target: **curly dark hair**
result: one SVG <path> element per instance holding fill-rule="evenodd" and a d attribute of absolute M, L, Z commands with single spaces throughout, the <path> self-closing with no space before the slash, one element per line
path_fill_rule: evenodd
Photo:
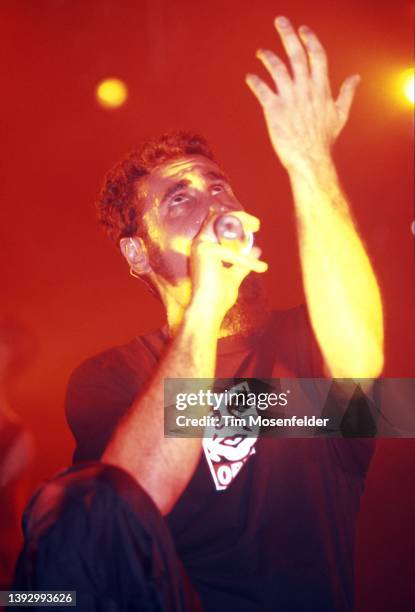
<path fill-rule="evenodd" d="M 135 189 L 136 181 L 149 174 L 154 167 L 169 160 L 186 155 L 196 154 L 204 156 L 214 161 L 214 157 L 205 139 L 194 133 L 183 131 L 176 131 L 167 133 L 144 143 L 135 151 L 129 154 L 107 173 L 104 180 L 104 184 L 97 202 L 98 219 L 105 229 L 110 238 L 118 245 L 120 238 L 138 235 L 146 235 L 140 215 L 143 205 L 137 196 Z"/>

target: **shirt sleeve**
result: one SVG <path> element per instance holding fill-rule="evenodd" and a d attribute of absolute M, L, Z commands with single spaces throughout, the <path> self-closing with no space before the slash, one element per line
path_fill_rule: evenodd
<path fill-rule="evenodd" d="M 368 400 L 361 390 L 358 386 L 356 393 L 352 395 L 346 405 L 347 410 L 344 416 L 344 427 L 343 436 L 325 438 L 332 464 L 341 474 L 357 478 L 363 482 L 366 475 L 375 450 L 375 441 L 372 436 L 376 435 L 376 424 L 372 423 L 368 409 Z M 304 304 L 283 312 L 280 322 L 281 335 L 285 337 L 283 344 L 292 347 L 292 352 L 290 358 L 295 367 L 298 378 L 327 378 L 324 368 L 324 359 L 314 333 L 306 305 Z M 362 436 L 357 436 L 352 427 L 356 421 Z M 316 389 L 316 396 L 320 391 Z"/>
<path fill-rule="evenodd" d="M 271 340 L 276 346 L 276 358 L 282 362 L 293 375 L 299 378 L 324 378 L 323 358 L 312 328 L 306 305 L 302 304 L 286 310 L 278 310 L 273 312 L 272 333 L 270 336 Z"/>
<path fill-rule="evenodd" d="M 132 368 L 130 364 L 124 359 L 121 351 L 117 349 L 111 349 L 100 355 L 89 359 L 78 367 L 71 376 L 68 384 L 65 402 L 65 410 L 67 421 L 74 437 L 76 446 L 73 458 L 73 463 L 88 461 L 99 460 L 109 440 L 119 421 L 131 405 L 144 381 L 144 373 L 137 368 Z"/>

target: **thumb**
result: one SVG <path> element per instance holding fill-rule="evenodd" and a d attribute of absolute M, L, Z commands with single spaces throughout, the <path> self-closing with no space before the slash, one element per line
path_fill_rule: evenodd
<path fill-rule="evenodd" d="M 231 275 L 235 284 L 235 285 L 238 289 L 242 282 L 248 274 L 252 271 L 251 269 L 244 266 L 238 266 L 234 265 L 230 270 L 230 277 Z"/>
<path fill-rule="evenodd" d="M 248 274 L 252 271 L 249 267 L 245 266 L 234 265 L 229 269 L 229 273 L 233 278 L 238 287 L 239 287 L 242 282 Z M 250 251 L 249 257 L 259 260 L 262 253 L 262 251 L 259 247 L 255 246 Z"/>
<path fill-rule="evenodd" d="M 335 105 L 338 111 L 341 123 L 341 129 L 346 122 L 349 115 L 350 110 L 355 94 L 358 85 L 361 80 L 360 75 L 356 74 L 351 76 L 350 76 L 345 80 L 341 86 L 339 94 L 337 99 Z"/>

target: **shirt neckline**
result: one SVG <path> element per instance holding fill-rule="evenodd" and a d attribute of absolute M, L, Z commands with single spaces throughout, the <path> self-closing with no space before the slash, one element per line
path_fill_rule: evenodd
<path fill-rule="evenodd" d="M 241 335 L 233 335 L 218 339 L 218 355 L 224 355 L 242 352 L 250 349 L 257 344 L 258 340 L 263 334 L 269 323 L 271 315 L 271 312 L 267 309 L 264 319 L 260 325 L 247 334 Z M 141 337 L 152 345 L 155 343 L 161 343 L 164 347 L 169 339 L 167 324 L 166 324 L 154 331 L 144 335 Z"/>

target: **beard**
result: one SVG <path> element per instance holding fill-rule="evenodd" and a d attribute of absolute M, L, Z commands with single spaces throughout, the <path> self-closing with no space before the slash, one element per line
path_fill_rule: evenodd
<path fill-rule="evenodd" d="M 147 235 L 147 239 L 145 242 L 150 264 L 153 271 L 156 275 L 162 278 L 171 285 L 176 286 L 181 283 L 174 265 L 175 262 L 166 257 L 166 251 L 152 241 L 151 241 Z M 180 260 L 183 256 L 172 252 L 172 257 L 179 257 Z"/>
<path fill-rule="evenodd" d="M 263 325 L 268 315 L 268 307 L 264 288 L 261 277 L 258 276 L 252 271 L 243 281 L 240 286 L 237 300 L 233 306 L 229 309 L 225 316 L 221 325 L 221 337 L 235 335 L 246 336 Z"/>
<path fill-rule="evenodd" d="M 237 301 L 227 312 L 221 324 L 221 337 L 236 335 L 248 335 L 263 324 L 268 315 L 268 308 L 265 291 L 261 277 L 252 272 L 242 281 L 239 289 Z M 152 241 L 148 239 L 147 247 L 150 263 L 153 271 L 159 276 L 173 286 L 177 286 L 181 280 L 178 274 L 178 268 L 183 268 L 186 277 L 190 277 L 189 258 L 183 259 L 183 255 L 176 253 L 171 253 L 167 259 L 165 251 Z"/>

